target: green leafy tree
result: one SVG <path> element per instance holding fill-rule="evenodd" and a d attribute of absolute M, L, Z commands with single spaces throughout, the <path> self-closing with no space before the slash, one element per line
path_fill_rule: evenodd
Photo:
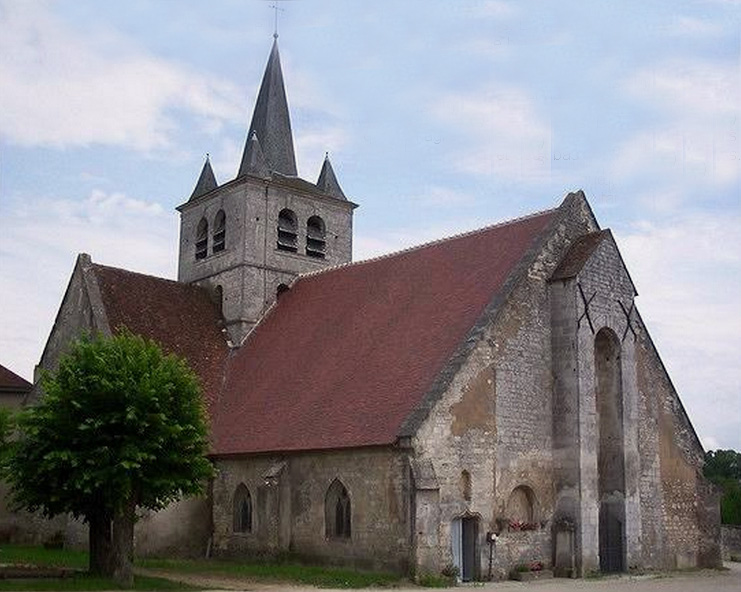
<path fill-rule="evenodd" d="M 14 425 L 12 412 L 6 408 L 0 408 L 0 471 L 4 464 L 11 449 L 10 440 Z"/>
<path fill-rule="evenodd" d="M 57 372 L 44 376 L 42 384 L 44 395 L 39 404 L 20 414 L 18 421 L 18 438 L 5 468 L 17 504 L 32 511 L 40 511 L 49 517 L 66 513 L 82 518 L 89 524 L 90 572 L 112 577 L 123 586 L 133 583 L 133 531 L 136 507 L 157 510 L 184 496 L 202 493 L 204 483 L 214 472 L 205 456 L 208 445 L 207 423 L 197 378 L 181 359 L 163 353 L 155 343 L 124 331 L 111 338 L 85 337 L 74 343 L 67 354 L 61 358 Z"/>
<path fill-rule="evenodd" d="M 721 523 L 741 525 L 741 453 L 733 450 L 717 450 L 707 452 L 705 456 L 705 463 L 703 471 L 706 478 L 721 487 L 723 494 L 721 500 Z"/>

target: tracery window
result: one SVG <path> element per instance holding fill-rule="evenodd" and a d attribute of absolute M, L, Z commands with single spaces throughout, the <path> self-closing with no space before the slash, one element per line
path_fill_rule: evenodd
<path fill-rule="evenodd" d="M 325 499 L 325 520 L 326 536 L 329 538 L 351 538 L 352 513 L 350 497 L 346 488 L 339 480 L 335 479 L 329 487 Z"/>
<path fill-rule="evenodd" d="M 245 485 L 240 483 L 235 492 L 233 500 L 233 531 L 239 533 L 248 533 L 252 531 L 252 505 L 251 494 Z"/>
<path fill-rule="evenodd" d="M 197 229 L 195 247 L 195 259 L 202 259 L 206 258 L 208 249 L 207 250 L 208 240 L 208 223 L 205 218 L 202 218 L 199 223 Z"/>
<path fill-rule="evenodd" d="M 215 253 L 220 252 L 225 250 L 226 224 L 226 217 L 223 210 L 219 210 L 216 215 L 214 220 L 213 241 L 212 251 Z"/>
<path fill-rule="evenodd" d="M 325 258 L 326 254 L 326 229 L 325 224 L 322 218 L 318 216 L 311 216 L 307 222 L 307 231 L 306 254 L 309 256 L 319 258 Z"/>
<path fill-rule="evenodd" d="M 278 218 L 277 241 L 277 248 L 284 251 L 297 252 L 297 247 L 298 243 L 297 236 L 298 227 L 296 215 L 291 209 L 284 209 L 280 211 Z"/>

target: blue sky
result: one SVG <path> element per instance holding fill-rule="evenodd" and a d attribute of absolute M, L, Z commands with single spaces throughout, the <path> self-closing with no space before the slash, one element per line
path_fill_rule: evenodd
<path fill-rule="evenodd" d="M 603 227 L 612 228 L 639 291 L 637 303 L 706 448 L 741 448 L 741 279 L 741 4 L 737 1 L 667 2 L 576 2 L 298 0 L 281 2 L 279 41 L 301 176 L 315 181 L 327 150 L 346 194 L 360 205 L 355 218 L 356 260 L 557 205 L 568 191 L 583 188 Z M 175 276 L 178 221 L 174 208 L 190 195 L 207 151 L 220 183 L 235 177 L 251 112 L 272 40 L 274 12 L 269 1 L 0 1 L 0 362 L 29 379 L 49 332 L 77 253 L 89 252 L 95 261 L 168 277 Z"/>

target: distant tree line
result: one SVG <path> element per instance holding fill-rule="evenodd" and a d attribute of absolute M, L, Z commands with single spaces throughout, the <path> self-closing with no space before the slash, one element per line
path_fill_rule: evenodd
<path fill-rule="evenodd" d="M 705 453 L 705 463 L 703 471 L 706 478 L 720 487 L 723 492 L 721 500 L 721 523 L 732 525 L 741 525 L 741 453 L 733 450 L 712 450 Z"/>

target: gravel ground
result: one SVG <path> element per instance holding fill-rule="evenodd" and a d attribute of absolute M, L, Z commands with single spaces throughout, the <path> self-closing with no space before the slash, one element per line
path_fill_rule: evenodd
<path fill-rule="evenodd" d="M 524 583 L 509 581 L 486 583 L 468 584 L 446 590 L 450 592 L 465 592 L 471 588 L 483 592 L 495 592 L 499 590 L 520 590 L 524 592 L 580 592 L 593 590 L 599 592 L 719 592 L 730 591 L 741 592 L 741 563 L 726 563 L 727 570 L 720 571 L 706 570 L 696 572 L 672 573 L 661 575 L 631 576 L 618 576 L 592 580 L 572 580 L 556 579 Z M 175 579 L 209 590 L 269 592 L 316 592 L 315 588 L 277 584 L 267 584 L 215 576 L 198 576 L 190 574 L 178 574 L 170 571 L 154 570 L 142 570 L 138 572 Z M 393 592 L 418 591 L 443 592 L 447 589 L 393 588 Z"/>

